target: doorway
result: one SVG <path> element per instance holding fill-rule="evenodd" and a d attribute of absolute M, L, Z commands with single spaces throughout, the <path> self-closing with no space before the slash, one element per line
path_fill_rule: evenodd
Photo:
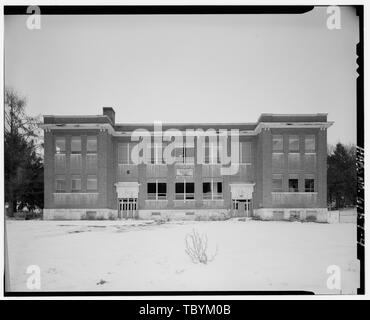
<path fill-rule="evenodd" d="M 251 199 L 233 199 L 233 215 L 236 217 L 248 217 L 252 216 L 252 214 L 251 209 L 252 211 L 251 203 Z"/>
<path fill-rule="evenodd" d="M 120 198 L 122 199 L 118 199 L 118 218 L 121 219 L 132 219 L 137 217 L 137 198 Z"/>

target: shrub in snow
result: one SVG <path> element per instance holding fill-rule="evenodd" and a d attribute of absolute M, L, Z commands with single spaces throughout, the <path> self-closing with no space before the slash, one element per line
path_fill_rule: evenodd
<path fill-rule="evenodd" d="M 185 251 L 189 256 L 194 263 L 201 263 L 206 264 L 214 259 L 217 253 L 217 246 L 216 251 L 211 257 L 208 252 L 208 238 L 206 234 L 200 235 L 197 231 L 193 229 L 193 232 L 185 236 Z"/>

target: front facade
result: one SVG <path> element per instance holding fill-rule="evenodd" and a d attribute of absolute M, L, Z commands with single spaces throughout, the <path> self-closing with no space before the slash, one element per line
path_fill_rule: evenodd
<path fill-rule="evenodd" d="M 45 176 L 45 200 L 44 219 L 107 219 L 128 218 L 151 219 L 220 219 L 231 216 L 257 217 L 268 220 L 299 219 L 311 218 L 317 221 L 326 221 L 327 193 L 326 179 L 327 129 L 330 125 L 326 114 L 292 115 L 262 114 L 256 123 L 222 124 L 123 124 L 115 122 L 115 111 L 111 108 L 103 108 L 103 115 L 93 116 L 44 116 Z"/>

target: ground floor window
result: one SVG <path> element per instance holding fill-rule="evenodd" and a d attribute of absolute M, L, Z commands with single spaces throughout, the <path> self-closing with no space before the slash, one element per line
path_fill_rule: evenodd
<path fill-rule="evenodd" d="M 87 178 L 87 191 L 97 191 L 98 188 L 97 183 L 97 176 L 95 175 L 88 175 Z"/>
<path fill-rule="evenodd" d="M 314 179 L 312 178 L 306 178 L 305 181 L 305 192 L 315 192 L 314 183 Z"/>
<path fill-rule="evenodd" d="M 296 178 L 290 178 L 289 181 L 289 192 L 297 192 L 299 191 L 298 184 L 298 179 Z"/>
<path fill-rule="evenodd" d="M 60 193 L 65 192 L 66 183 L 65 178 L 64 176 L 56 176 L 55 181 L 55 192 Z"/>
<path fill-rule="evenodd" d="M 72 175 L 71 180 L 71 188 L 72 192 L 80 192 L 81 190 L 81 176 L 79 175 Z"/>
<path fill-rule="evenodd" d="M 151 182 L 147 183 L 147 196 L 148 200 L 165 200 L 167 197 L 167 184 L 164 182 L 154 181 L 156 182 Z"/>
<path fill-rule="evenodd" d="M 212 180 L 208 182 L 203 182 L 203 199 L 215 200 L 216 199 L 221 199 L 223 198 L 222 187 L 222 182 L 220 181 L 214 181 Z"/>
<path fill-rule="evenodd" d="M 175 185 L 175 199 L 178 200 L 193 200 L 194 198 L 194 190 L 195 190 L 194 186 L 194 182 L 187 182 L 183 181 L 185 182 L 176 182 Z"/>
<path fill-rule="evenodd" d="M 272 191 L 275 192 L 283 192 L 283 178 L 281 174 L 273 174 L 272 181 Z"/>

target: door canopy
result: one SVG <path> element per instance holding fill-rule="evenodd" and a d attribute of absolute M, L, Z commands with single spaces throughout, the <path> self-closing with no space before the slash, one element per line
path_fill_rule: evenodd
<path fill-rule="evenodd" d="M 254 187 L 254 184 L 246 183 L 236 183 L 234 184 L 230 184 L 231 192 L 232 199 L 252 199 L 252 195 Z"/>
<path fill-rule="evenodd" d="M 136 182 L 119 182 L 115 184 L 118 198 L 138 198 L 139 188 L 139 184 Z"/>

